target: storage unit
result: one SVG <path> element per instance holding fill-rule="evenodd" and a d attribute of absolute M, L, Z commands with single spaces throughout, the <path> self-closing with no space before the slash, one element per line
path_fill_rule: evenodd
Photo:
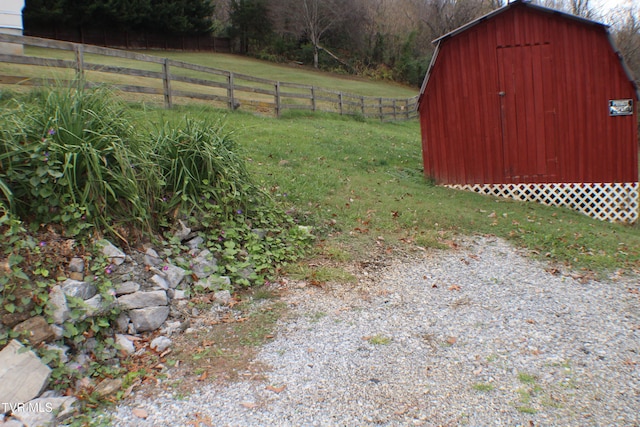
<path fill-rule="evenodd" d="M 570 207 L 597 218 L 633 223 L 638 217 L 638 125 L 637 114 L 638 88 L 612 42 L 606 25 L 522 1 L 517 0 L 434 41 L 436 49 L 421 89 L 418 106 L 421 124 L 424 173 L 439 184 L 491 194 Z"/>

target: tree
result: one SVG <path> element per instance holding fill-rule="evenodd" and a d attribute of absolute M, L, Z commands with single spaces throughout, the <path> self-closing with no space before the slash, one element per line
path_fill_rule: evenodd
<path fill-rule="evenodd" d="M 627 65 L 631 71 L 636 81 L 640 84 L 640 7 L 618 10 L 616 14 L 617 18 L 615 21 L 618 23 L 614 26 L 614 37 L 616 45 L 623 56 Z"/>
<path fill-rule="evenodd" d="M 230 9 L 230 26 L 229 35 L 240 41 L 240 51 L 243 53 L 248 53 L 251 42 L 259 42 L 267 38 L 272 32 L 272 25 L 269 16 L 268 9 L 264 0 L 231 0 Z"/>
<path fill-rule="evenodd" d="M 322 48 L 322 42 L 330 29 L 338 29 L 343 25 L 349 25 L 348 18 L 354 9 L 354 0 L 275 0 L 273 12 L 277 16 L 278 30 L 289 33 L 299 38 L 305 38 L 310 42 L 313 48 L 313 66 L 318 69 L 319 61 L 319 52 Z"/>
<path fill-rule="evenodd" d="M 566 12 L 578 16 L 589 19 L 595 18 L 595 13 L 590 4 L 590 0 L 545 0 L 540 3 L 546 7 L 547 7 Z"/>
<path fill-rule="evenodd" d="M 55 26 L 65 28 L 75 28 L 100 27 L 113 30 L 150 30 L 175 34 L 189 33 L 193 34 L 206 33 L 211 30 L 212 18 L 215 8 L 212 0 L 26 0 L 25 8 L 23 13 L 26 29 L 30 26 Z"/>

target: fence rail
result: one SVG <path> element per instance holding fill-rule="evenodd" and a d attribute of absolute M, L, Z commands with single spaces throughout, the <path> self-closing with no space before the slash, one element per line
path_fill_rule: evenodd
<path fill-rule="evenodd" d="M 211 103 L 234 110 L 240 108 L 264 114 L 279 116 L 284 110 L 302 110 L 331 112 L 346 115 L 355 115 L 387 121 L 408 120 L 416 117 L 417 96 L 402 99 L 364 96 L 341 92 L 304 84 L 280 82 L 150 55 L 90 45 L 0 33 L 0 45 L 6 43 L 43 48 L 36 51 L 40 56 L 13 54 L 0 54 L 0 69 L 0 84 L 36 86 L 72 78 L 71 73 L 84 76 L 87 84 L 93 85 L 106 83 L 123 92 L 163 97 L 164 107 L 171 108 L 177 100 L 188 99 Z M 51 78 L 43 78 L 41 73 L 33 71 L 34 66 L 57 70 Z M 113 65 L 109 58 L 119 58 L 119 65 Z"/>

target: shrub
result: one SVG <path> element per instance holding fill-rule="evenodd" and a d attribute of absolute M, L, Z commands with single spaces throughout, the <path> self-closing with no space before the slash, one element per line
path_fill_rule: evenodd
<path fill-rule="evenodd" d="M 14 100 L 0 117 L 0 184 L 3 200 L 20 218 L 31 218 L 41 223 L 63 223 L 75 219 L 108 226 L 112 218 L 125 218 L 143 223 L 149 214 L 140 191 L 139 182 L 147 181 L 148 169 L 143 166 L 144 161 L 133 142 L 135 134 L 124 108 L 107 89 L 85 90 L 81 84 L 70 87 L 56 87 Z"/>

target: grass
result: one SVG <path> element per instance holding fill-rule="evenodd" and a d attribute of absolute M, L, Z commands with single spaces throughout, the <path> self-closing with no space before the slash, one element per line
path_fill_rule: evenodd
<path fill-rule="evenodd" d="M 409 245 L 440 247 L 455 235 L 486 234 L 498 236 L 531 250 L 541 258 L 563 264 L 575 270 L 586 269 L 605 274 L 616 269 L 637 270 L 640 266 L 640 228 L 598 221 L 568 209 L 549 207 L 534 203 L 519 202 L 434 186 L 422 176 L 420 131 L 418 122 L 382 123 L 373 120 L 359 121 L 350 118 L 326 114 L 291 115 L 276 119 L 199 107 L 182 107 L 171 111 L 147 109 L 139 112 L 141 120 L 154 121 L 161 117 L 203 116 L 222 119 L 246 156 L 249 171 L 263 187 L 269 189 L 273 197 L 289 208 L 299 220 L 314 223 L 325 247 L 338 249 L 336 257 L 356 261 L 367 257 L 372 247 L 382 245 L 392 248 Z"/>
<path fill-rule="evenodd" d="M 488 392 L 493 390 L 494 388 L 495 387 L 491 384 L 487 383 L 477 383 L 472 386 L 474 390 L 482 392 Z"/>
<path fill-rule="evenodd" d="M 156 51 L 140 51 L 139 53 L 165 58 L 275 81 L 303 84 L 359 95 L 389 98 L 406 98 L 415 96 L 419 91 L 415 88 L 390 82 L 378 82 L 346 75 L 338 75 L 316 70 L 310 67 L 304 67 L 281 64 L 230 54 L 222 54 Z M 10 75 L 34 78 L 67 79 L 73 78 L 73 71 L 69 69 L 59 69 L 18 65 L 0 62 L 0 75 Z M 102 72 L 99 68 L 85 73 L 86 80 L 105 83 L 131 85 L 143 85 L 162 90 L 162 81 L 155 79 Z M 84 58 L 85 63 L 122 67 L 162 73 L 162 65 L 142 61 L 91 54 L 86 54 Z M 25 55 L 43 58 L 63 59 L 70 61 L 74 60 L 74 52 L 25 46 Z M 218 76 L 177 67 L 171 67 L 172 74 L 205 79 L 223 83 L 227 80 L 224 76 Z M 208 88 L 180 82 L 172 82 L 173 90 L 193 91 L 226 96 L 226 89 Z M 146 96 L 137 94 L 125 96 L 130 100 L 142 99 L 149 103 L 157 105 L 162 104 L 162 96 Z M 268 102 L 273 101 L 271 96 L 260 96 L 253 92 L 252 97 L 257 100 Z M 272 85 L 264 85 L 262 89 L 273 89 Z M 289 88 L 286 92 L 297 92 L 296 88 Z M 247 84 L 240 79 L 236 84 L 240 85 Z M 189 102 L 184 100 L 176 100 L 180 103 Z"/>

